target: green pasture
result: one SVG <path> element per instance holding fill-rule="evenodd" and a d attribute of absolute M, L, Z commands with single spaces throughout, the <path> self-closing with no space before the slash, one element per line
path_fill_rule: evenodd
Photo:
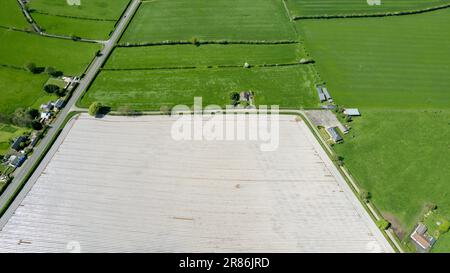
<path fill-rule="evenodd" d="M 291 17 L 304 16 L 331 15 L 371 14 L 379 14 L 389 12 L 393 12 L 417 10 L 424 9 L 450 3 L 448 0 L 370 0 L 284 0 L 290 11 Z M 378 1 L 379 5 L 376 4 Z"/>
<path fill-rule="evenodd" d="M 252 65 L 298 63 L 301 58 L 305 56 L 300 44 L 283 44 L 281 45 L 200 45 L 202 46 L 188 45 L 154 46 L 134 47 L 120 47 L 116 48 L 107 63 L 106 68 L 111 69 L 139 69 L 152 68 L 175 67 L 199 67 L 223 65 L 243 66 L 246 62 Z"/>
<path fill-rule="evenodd" d="M 337 102 L 346 106 L 398 109 L 403 108 L 415 109 L 426 108 L 448 108 L 450 95 L 450 79 L 449 75 L 450 51 L 450 40 L 444 37 L 450 37 L 450 9 L 423 14 L 396 17 L 313 20 L 306 20 L 297 22 L 297 26 L 305 41 L 306 47 L 314 59 L 323 79 L 327 80 L 330 91 Z"/>
<path fill-rule="evenodd" d="M 245 68 L 199 69 L 139 70 L 129 71 L 102 71 L 81 102 L 82 107 L 88 107 L 92 102 L 97 101 L 116 109 L 122 106 L 127 106 L 135 110 L 159 110 L 161 106 L 173 106 L 179 104 L 192 105 L 195 97 L 202 97 L 204 105 L 214 104 L 224 106 L 231 103 L 230 93 L 251 90 L 255 93 L 255 102 L 259 105 L 278 105 L 282 108 L 290 108 L 313 107 L 317 105 L 317 96 L 314 91 L 310 67 L 306 65 L 295 66 L 243 69 Z"/>
<path fill-rule="evenodd" d="M 201 40 L 267 40 L 271 41 L 278 40 L 295 40 L 297 37 L 291 25 L 281 0 L 216 0 L 212 1 L 196 0 L 185 1 L 181 0 L 160 0 L 156 1 L 144 1 L 124 35 L 122 42 L 138 43 L 146 42 L 190 40 L 194 37 Z"/>
<path fill-rule="evenodd" d="M 69 36 L 75 36 L 90 39 L 105 40 L 109 39 L 109 34 L 114 30 L 116 21 L 102 21 L 88 20 L 73 18 L 68 18 L 42 14 L 34 13 L 33 16 L 34 19 L 37 23 L 46 33 Z"/>
<path fill-rule="evenodd" d="M 24 108 L 32 106 L 41 98 L 47 94 L 43 90 L 43 86 L 48 79 L 48 76 L 44 74 L 36 75 L 26 71 L 14 69 L 0 67 L 0 113 L 7 114 L 11 114 L 18 108 Z"/>
<path fill-rule="evenodd" d="M 63 0 L 58 1 L 52 0 L 32 0 L 28 5 L 28 7 L 36 12 L 44 13 L 54 15 L 74 17 L 82 18 L 99 19 L 117 20 L 130 0 L 81 0 L 79 5 L 68 5 L 69 1 Z"/>
<path fill-rule="evenodd" d="M 450 113 L 449 109 L 450 95 L 450 50 L 450 29 L 446 27 L 450 24 L 450 9 L 416 15 L 378 18 L 315 20 L 300 20 L 295 24 L 305 41 L 306 47 L 316 61 L 316 66 L 322 78 L 326 80 L 330 91 L 337 104 L 349 107 L 357 107 L 362 111 L 362 117 L 353 119 L 351 132 L 345 138 L 345 143 L 335 146 L 336 151 L 344 157 L 344 162 L 361 186 L 372 193 L 374 203 L 382 212 L 406 236 L 420 218 L 427 203 L 435 203 L 446 218 L 450 216 L 450 170 L 447 166 L 450 159 L 448 140 L 450 136 Z M 443 236 L 438 244 L 437 251 L 450 251 L 449 236 Z"/>
<path fill-rule="evenodd" d="M 0 43 L 0 64 L 19 67 L 23 67 L 28 63 L 33 62 L 39 67 L 51 66 L 62 71 L 67 75 L 81 75 L 94 57 L 96 52 L 101 48 L 101 45 L 91 43 L 77 42 L 70 40 L 43 37 L 36 34 L 0 29 L 0 39 L 3 43 Z"/>
<path fill-rule="evenodd" d="M 25 29 L 29 28 L 29 26 L 23 14 L 20 9 L 19 4 L 14 0 L 0 0 L 0 26 L 7 27 L 14 27 L 20 29 Z"/>

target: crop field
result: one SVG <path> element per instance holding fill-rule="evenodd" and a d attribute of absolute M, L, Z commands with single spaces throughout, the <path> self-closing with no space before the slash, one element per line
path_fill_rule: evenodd
<path fill-rule="evenodd" d="M 12 31 L 0 29 L 0 39 L 3 43 L 0 43 L 0 64 L 19 67 L 24 67 L 27 63 L 32 62 L 41 67 L 51 66 L 62 71 L 67 75 L 81 75 L 96 53 L 101 47 L 100 45 L 91 43 L 75 42 L 70 40 L 42 37 L 38 35 L 17 31 Z"/>
<path fill-rule="evenodd" d="M 26 29 L 28 28 L 28 24 L 24 16 L 19 8 L 17 1 L 13 0 L 0 0 L 0 26 L 5 27 L 12 27 L 20 29 Z"/>
<path fill-rule="evenodd" d="M 63 142 L 47 155 L 51 159 L 25 198 L 13 204 L 14 212 L 0 230 L 0 252 L 67 252 L 67 241 L 78 241 L 83 252 L 317 252 L 393 252 L 391 247 L 373 222 L 304 122 L 297 122 L 295 116 L 281 116 L 279 123 L 279 148 L 272 152 L 260 151 L 261 141 L 244 140 L 240 141 L 178 141 L 173 138 L 172 128 L 177 117 L 161 116 L 123 117 L 113 116 L 97 119 L 84 114 L 65 127 Z M 242 128 L 249 126 L 247 117 Z M 19 243 L 25 239 L 32 244 Z"/>
<path fill-rule="evenodd" d="M 138 69 L 153 68 L 176 67 L 184 67 L 229 66 L 243 66 L 245 62 L 253 65 L 276 64 L 287 64 L 298 63 L 300 59 L 305 56 L 301 46 L 297 44 L 267 45 L 250 45 L 246 44 L 240 45 L 233 44 L 231 45 L 203 45 L 199 46 L 189 45 L 154 46 L 132 47 L 117 47 L 109 59 L 106 66 L 107 69 Z"/>
<path fill-rule="evenodd" d="M 204 105 L 215 104 L 222 106 L 231 104 L 230 93 L 251 90 L 255 93 L 256 105 L 279 105 L 283 108 L 296 108 L 316 106 L 318 102 L 313 87 L 314 82 L 311 76 L 311 67 L 304 65 L 257 68 L 246 69 L 242 68 L 180 69 L 155 70 L 102 71 L 90 89 L 81 101 L 82 106 L 87 107 L 94 101 L 99 101 L 115 109 L 122 106 L 128 106 L 135 110 L 159 110 L 162 105 L 171 107 L 178 104 L 193 105 L 194 97 L 199 96 L 203 98 Z"/>
<path fill-rule="evenodd" d="M 195 0 L 186 1 L 182 0 L 160 0 L 158 1 L 147 1 L 142 3 L 140 8 L 124 36 L 121 42 L 137 43 L 154 42 L 170 40 L 175 41 L 187 41 L 194 37 L 200 40 L 227 40 L 231 41 L 252 40 L 297 40 L 296 34 L 281 1 L 282 0 L 217 0 L 213 1 Z"/>
<path fill-rule="evenodd" d="M 450 23 L 450 10 L 446 9 L 417 15 L 399 16 L 400 17 L 298 21 L 297 26 L 300 33 L 304 36 L 307 49 L 317 61 L 316 66 L 322 78 L 326 80 L 332 94 L 338 104 L 349 107 L 359 107 L 363 115 L 352 122 L 353 131 L 345 138 L 345 144 L 334 146 L 338 153 L 342 155 L 347 166 L 363 187 L 372 193 L 374 203 L 404 236 L 408 234 L 419 219 L 426 203 L 435 203 L 442 214 L 450 218 L 450 187 L 448 183 L 450 175 L 447 165 L 450 160 L 448 149 L 450 110 L 449 112 L 450 92 L 450 53 L 448 49 L 450 45 L 450 31 L 447 27 Z M 450 236 L 444 236 L 435 251 L 448 251 Z"/>
<path fill-rule="evenodd" d="M 363 14 L 382 14 L 388 12 L 410 11 L 424 9 L 438 6 L 446 4 L 450 4 L 450 1 L 446 0 L 380 0 L 380 5 L 371 5 L 368 3 L 375 3 L 377 0 L 338 0 L 340 1 L 332 0 L 283 0 L 289 8 L 291 17 L 294 17 L 328 15 L 340 15 Z"/>
<path fill-rule="evenodd" d="M 55 34 L 76 36 L 93 39 L 108 39 L 110 33 L 114 28 L 116 22 L 130 0 L 116 0 L 112 1 L 106 0 L 97 0 L 81 1 L 79 5 L 70 5 L 65 1 L 43 0 L 33 0 L 28 5 L 32 12 L 32 15 L 36 22 L 48 33 Z"/>

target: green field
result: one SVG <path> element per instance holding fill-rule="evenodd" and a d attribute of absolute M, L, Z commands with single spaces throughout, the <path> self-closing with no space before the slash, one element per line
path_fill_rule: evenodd
<path fill-rule="evenodd" d="M 113 31 L 116 23 L 129 1 L 130 0 L 116 0 L 112 1 L 104 0 L 97 0 L 81 1 L 81 5 L 69 5 L 67 1 L 41 0 L 33 0 L 28 5 L 32 11 L 32 16 L 39 26 L 47 33 L 55 34 L 59 35 L 76 36 L 90 39 L 107 40 L 111 31 Z"/>
<path fill-rule="evenodd" d="M 29 26 L 26 20 L 19 7 L 19 4 L 14 0 L 0 0 L 0 26 L 7 27 L 12 27 L 20 29 L 25 29 L 29 28 Z"/>
<path fill-rule="evenodd" d="M 338 0 L 340 1 L 332 0 L 284 0 L 290 11 L 291 17 L 306 16 L 329 15 L 371 14 L 380 14 L 388 12 L 392 12 L 416 10 L 437 6 L 450 3 L 448 0 L 380 0 L 380 5 L 369 5 L 369 3 L 373 3 L 377 0 Z"/>
<path fill-rule="evenodd" d="M 297 38 L 283 6 L 281 0 L 216 0 L 212 1 L 196 0 L 185 1 L 181 0 L 159 0 L 143 2 L 136 15 L 123 37 L 122 41 L 133 43 L 163 41 L 169 40 L 174 41 L 189 40 L 193 37 L 203 40 L 228 40 L 232 41 L 241 40 L 293 40 Z"/>
<path fill-rule="evenodd" d="M 23 32 L 0 29 L 0 39 L 3 43 L 0 43 L 0 64 L 20 67 L 24 67 L 27 63 L 32 62 L 41 67 L 52 66 L 57 69 L 62 71 L 67 75 L 81 75 L 89 64 L 97 51 L 101 48 L 101 45 L 90 43 L 76 42 L 69 40 L 42 37 L 38 35 Z"/>
<path fill-rule="evenodd" d="M 74 17 L 82 18 L 99 19 L 117 20 L 130 0 L 80 0 L 81 5 L 69 5 L 66 0 L 59 1 L 51 0 L 33 0 L 27 5 L 36 12 L 44 13 L 54 15 Z"/>
<path fill-rule="evenodd" d="M 0 122 L 0 155 L 3 155 L 9 151 L 11 145 L 10 141 L 22 135 L 29 130 L 27 129 L 26 129 L 14 126 L 7 124 L 1 124 Z"/>
<path fill-rule="evenodd" d="M 135 110 L 159 110 L 162 105 L 171 107 L 178 104 L 192 105 L 196 95 L 202 97 L 204 105 L 213 104 L 224 106 L 231 103 L 230 96 L 231 92 L 250 90 L 254 91 L 256 104 L 261 105 L 278 105 L 282 108 L 316 107 L 318 100 L 314 91 L 310 68 L 307 64 L 294 66 L 244 69 L 245 68 L 203 69 L 147 70 L 123 71 L 103 71 L 96 80 L 91 88 L 81 101 L 82 106 L 87 107 L 94 101 L 99 101 L 115 109 L 121 106 L 127 106 Z"/>
<path fill-rule="evenodd" d="M 24 108 L 34 105 L 36 101 L 40 100 L 41 97 L 46 95 L 42 88 L 49 76 L 43 74 L 41 75 L 34 75 L 31 73 L 26 71 L 7 68 L 0 67 L 0 113 L 9 114 L 13 113 L 16 109 L 21 107 Z"/>
<path fill-rule="evenodd" d="M 117 47 L 107 63 L 106 68 L 111 69 L 138 69 L 151 68 L 174 67 L 192 67 L 225 65 L 242 66 L 246 62 L 252 65 L 277 64 L 296 63 L 304 56 L 304 52 L 299 44 L 286 44 L 282 45 L 200 45 L 202 46 L 186 45 L 156 46 L 134 47 Z"/>
<path fill-rule="evenodd" d="M 35 13 L 33 16 L 34 19 L 43 30 L 47 33 L 70 36 L 76 36 L 84 38 L 91 39 L 107 40 L 109 37 L 110 31 L 111 33 L 114 29 L 116 21 L 100 21 L 88 20 L 73 18 L 66 18 L 49 15 Z"/>
<path fill-rule="evenodd" d="M 351 123 L 353 128 L 350 134 L 346 136 L 344 144 L 335 146 L 336 151 L 344 157 L 345 163 L 362 187 L 370 191 L 373 196 L 373 202 L 392 223 L 407 235 L 420 217 L 426 203 L 436 203 L 441 214 L 450 218 L 450 173 L 447 165 L 450 160 L 448 140 L 450 136 L 450 79 L 449 75 L 450 51 L 450 28 L 450 9 L 422 14 L 396 17 L 298 21 L 297 26 L 305 41 L 306 47 L 316 61 L 316 67 L 327 84 L 335 101 L 340 105 L 360 108 L 362 116 Z M 450 251 L 450 242 L 439 242 L 439 251 Z M 439 240 L 450 240 L 448 235 Z"/>

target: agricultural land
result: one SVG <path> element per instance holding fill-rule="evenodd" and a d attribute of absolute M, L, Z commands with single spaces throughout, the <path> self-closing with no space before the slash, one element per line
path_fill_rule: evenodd
<path fill-rule="evenodd" d="M 49 209 L 40 215 L 46 220 L 57 218 L 74 225 L 84 225 L 77 219 L 68 219 L 65 214 L 88 220 L 106 212 L 108 201 L 83 216 L 78 215 L 75 203 L 61 215 L 51 210 L 64 196 L 82 201 L 84 192 L 75 183 L 79 174 L 94 193 L 101 193 L 104 186 L 98 167 L 106 169 L 114 186 L 108 189 L 107 198 L 118 198 L 125 205 L 110 214 L 126 214 L 120 211 L 130 205 L 119 195 L 127 187 L 122 182 L 128 179 L 143 189 L 152 192 L 141 179 L 152 176 L 145 172 L 151 167 L 161 178 L 188 167 L 167 155 L 181 149 L 163 134 L 168 117 L 116 117 L 122 115 L 162 114 L 179 104 L 193 106 L 195 97 L 201 97 L 203 105 L 225 106 L 236 103 L 235 95 L 251 94 L 252 98 L 245 107 L 252 109 L 265 105 L 276 105 L 286 112 L 331 109 L 331 117 L 349 133 L 337 128 L 336 134 L 344 140 L 332 142 L 326 129 L 302 119 L 285 116 L 284 133 L 281 142 L 282 150 L 270 156 L 249 151 L 251 145 L 217 146 L 213 150 L 221 151 L 233 166 L 256 162 L 255 177 L 263 170 L 271 176 L 269 162 L 290 173 L 294 179 L 298 169 L 316 170 L 314 178 L 327 179 L 332 176 L 317 165 L 317 152 L 326 157 L 321 164 L 328 164 L 336 181 L 345 176 L 353 190 L 350 196 L 373 217 L 382 233 L 397 250 L 408 252 L 421 251 L 410 238 L 419 223 L 425 224 L 436 243 L 427 252 L 450 252 L 450 143 L 450 0 L 159 0 L 155 1 L 121 0 L 92 0 L 69 6 L 65 1 L 29 0 L 26 9 L 43 32 L 36 31 L 36 26 L 27 21 L 15 0 L 0 0 L 0 150 L 0 155 L 7 154 L 12 139 L 29 132 L 30 128 L 2 121 L 19 109 L 36 108 L 57 96 L 44 91 L 46 83 L 58 81 L 47 71 L 55 70 L 65 75 L 88 79 L 73 103 L 76 111 L 91 112 L 92 106 L 99 106 L 93 115 L 100 116 L 100 107 L 112 112 L 102 120 L 82 115 L 67 128 L 68 141 L 60 142 L 62 149 L 54 148 L 55 158 L 35 181 L 37 187 L 23 201 L 28 205 L 45 204 Z M 191 153 L 198 152 L 198 161 L 193 162 L 199 174 L 212 181 L 230 170 L 218 166 L 225 163 L 207 154 L 207 144 L 200 142 L 194 145 L 184 143 Z M 26 208 L 19 208 L 25 214 L 13 217 L 0 237 L 10 240 L 0 247 L 8 251 L 26 251 L 27 246 L 16 246 L 15 229 L 26 234 L 29 213 Z M 315 212 L 314 202 L 302 203 L 291 194 L 303 195 L 296 186 L 289 184 L 290 190 L 278 188 L 274 179 L 261 196 L 272 198 L 267 189 L 279 193 L 273 200 L 289 200 L 293 212 L 300 204 Z M 320 189 L 331 199 L 320 204 L 339 202 L 341 188 L 329 185 Z M 174 202 L 166 187 L 152 177 L 152 184 L 167 197 L 163 202 Z M 341 229 L 345 224 L 331 211 L 322 218 Z M 244 199 L 262 203 L 244 187 L 253 185 L 238 183 Z M 326 85 L 333 99 L 321 100 L 317 88 Z M 127 168 L 138 166 L 145 171 L 121 171 L 122 158 L 128 158 Z M 43 227 L 31 236 L 52 236 L 52 231 Z M 306 153 L 311 165 L 299 156 L 294 155 L 289 147 Z M 97 239 L 95 235 L 74 231 L 82 240 Z M 100 241 L 111 239 L 122 231 L 101 234 Z M 66 236 L 64 229 L 52 239 L 57 247 L 65 247 L 56 236 Z M 132 197 L 147 205 L 138 190 L 131 189 Z M 350 108 L 356 108 L 362 115 L 350 116 L 343 111 Z M 134 4 L 133 12 L 125 21 L 124 10 Z M 316 131 L 316 136 L 305 143 L 304 136 Z M 153 251 L 177 250 L 155 245 Z M 217 168 L 207 175 L 199 171 L 209 167 Z M 44 242 L 35 249 L 42 252 L 49 246 Z M 342 241 L 353 237 L 342 229 Z M 171 219 L 192 219 L 197 216 L 175 216 Z M 195 193 L 201 196 L 211 188 L 203 183 L 204 191 Z M 164 157 L 165 163 L 153 159 L 154 154 Z M 61 185 L 58 177 L 71 172 Z M 95 67 L 95 71 L 86 77 L 87 67 Z M 346 216 L 353 220 L 354 212 L 346 209 Z M 208 158 L 212 165 L 202 165 L 201 159 Z M 39 204 L 47 191 L 53 195 Z M 265 249 L 266 245 L 252 245 L 255 250 Z M 148 129 L 151 136 L 136 137 Z M 186 172 L 182 173 L 183 179 L 194 181 Z M 355 242 L 350 248 L 360 250 L 362 246 Z M 167 186 L 175 188 L 186 186 L 174 183 Z M 291 124 L 301 124 L 301 133 Z M 98 202 L 90 194 L 87 202 Z M 367 231 L 353 227 L 359 235 Z M 284 250 L 293 250 L 292 245 L 284 245 Z M 374 239 L 362 236 L 362 243 Z M 95 246 L 87 244 L 95 251 L 103 251 Z M 158 209 L 155 215 L 169 213 Z M 114 246 L 120 251 L 120 243 L 114 241 Z M 73 171 L 73 164 L 83 167 Z M 45 181 L 56 188 L 48 189 Z M 129 148 L 137 155 L 130 157 Z M 279 212 L 285 213 L 284 207 L 278 207 Z M 331 252 L 330 244 L 323 248 Z M 143 145 L 149 149 L 141 153 Z M 149 221 L 150 215 L 141 215 Z"/>

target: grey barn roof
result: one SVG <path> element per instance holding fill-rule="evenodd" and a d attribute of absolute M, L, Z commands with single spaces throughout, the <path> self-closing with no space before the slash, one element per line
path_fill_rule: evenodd
<path fill-rule="evenodd" d="M 326 98 L 323 92 L 322 87 L 318 86 L 316 87 L 320 101 L 322 102 L 326 100 Z"/>
<path fill-rule="evenodd" d="M 343 140 L 343 139 L 340 135 L 337 130 L 337 127 L 331 127 L 327 129 L 328 132 L 333 140 L 333 141 L 338 142 Z"/>

